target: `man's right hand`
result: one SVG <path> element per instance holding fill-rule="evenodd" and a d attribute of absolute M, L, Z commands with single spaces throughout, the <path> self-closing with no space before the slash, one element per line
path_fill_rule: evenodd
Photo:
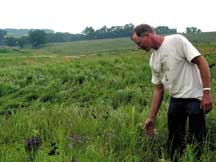
<path fill-rule="evenodd" d="M 145 121 L 144 124 L 144 129 L 147 135 L 149 136 L 153 136 L 154 134 L 155 123 L 155 119 L 151 118 L 148 117 Z"/>
<path fill-rule="evenodd" d="M 154 135 L 155 121 L 156 116 L 160 106 L 163 98 L 164 88 L 163 84 L 158 84 L 156 85 L 155 85 L 153 97 L 152 102 L 151 109 L 148 115 L 148 118 L 145 120 L 144 125 L 144 129 L 147 135 L 152 136 Z"/>

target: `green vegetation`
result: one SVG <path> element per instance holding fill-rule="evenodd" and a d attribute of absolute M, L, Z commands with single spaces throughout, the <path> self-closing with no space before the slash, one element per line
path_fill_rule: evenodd
<path fill-rule="evenodd" d="M 39 49 L 40 49 L 51 52 L 52 53 L 64 55 L 71 55 L 102 54 L 116 54 L 121 53 L 128 52 L 128 50 L 134 50 L 135 46 L 137 45 L 133 44 L 129 38 L 118 38 L 114 39 L 106 39 L 87 41 L 79 41 L 63 43 L 52 43 L 46 44 L 40 47 Z M 216 34 L 214 38 L 214 31 L 212 34 L 208 33 L 204 34 L 205 33 L 193 34 L 185 34 L 186 37 L 192 41 L 194 45 L 196 45 L 198 49 L 203 53 L 201 54 L 210 54 L 215 53 L 216 45 Z M 211 42 L 207 41 L 211 39 Z"/>
<path fill-rule="evenodd" d="M 57 32 L 47 29 L 38 30 L 38 29 L 31 30 L 25 29 L 0 29 L 0 45 L 6 45 L 11 47 L 30 48 L 28 47 L 37 48 L 48 43 L 70 42 L 84 40 L 93 40 L 113 38 L 126 38 L 130 37 L 131 32 L 135 26 L 132 24 L 126 24 L 122 26 L 113 26 L 109 28 L 105 26 L 101 27 L 101 28 L 96 30 L 92 27 L 87 27 L 81 32 L 83 33 L 76 34 Z M 184 32 L 183 34 L 190 39 L 193 43 L 197 45 L 202 44 L 211 44 L 216 42 L 215 36 L 216 32 L 201 32 L 201 30 L 195 27 L 186 27 L 186 35 Z M 157 34 L 163 35 L 176 34 L 177 28 L 171 29 L 167 26 L 159 26 L 154 29 Z M 54 51 L 58 53 L 58 51 Z"/>
<path fill-rule="evenodd" d="M 185 34 L 186 37 L 195 44 L 197 45 L 199 44 L 203 44 L 212 45 L 212 44 L 216 45 L 216 32 L 205 32 L 201 33 L 191 33 Z"/>
<path fill-rule="evenodd" d="M 133 162 L 157 162 L 168 161 L 168 156 L 166 152 L 167 130 L 166 112 L 169 98 L 166 93 L 157 119 L 156 126 L 158 134 L 151 138 L 146 136 L 143 132 L 142 127 L 143 122 L 146 117 L 150 107 L 152 94 L 151 73 L 149 66 L 149 55 L 141 50 L 136 49 L 129 39 L 119 39 L 75 42 L 71 43 L 49 44 L 40 49 L 34 50 L 14 49 L 8 48 L 0 49 L 0 143 L 0 162 L 27 162 L 31 161 L 40 162 L 69 162 L 73 161 L 86 162 L 114 162 L 118 161 Z M 216 111 L 214 110 L 207 116 L 208 136 L 206 140 L 205 152 L 202 157 L 202 162 L 211 162 L 216 161 L 215 155 L 216 135 Z M 216 59 L 216 51 L 214 45 L 209 49 L 207 45 L 200 47 L 206 58 L 212 66 L 211 70 L 212 80 L 212 90 L 215 100 L 216 74 L 215 65 Z M 195 162 L 193 149 L 194 145 L 188 145 L 186 152 L 181 162 Z"/>
<path fill-rule="evenodd" d="M 195 27 L 187 27 L 186 29 L 186 33 L 201 33 L 201 29 L 199 29 Z"/>
<path fill-rule="evenodd" d="M 155 28 L 155 32 L 160 35 L 164 35 L 175 34 L 177 33 L 177 29 L 176 28 L 174 29 L 169 29 L 169 27 L 167 26 L 159 26 Z"/>
<path fill-rule="evenodd" d="M 36 30 L 34 29 L 18 29 L 9 28 L 5 29 L 5 30 L 7 34 L 6 36 L 9 37 L 13 37 L 17 38 L 25 36 L 28 36 L 28 33 L 32 30 Z M 54 31 L 49 29 L 40 29 L 43 31 L 47 33 L 54 33 Z"/>
<path fill-rule="evenodd" d="M 49 52 L 64 55 L 80 55 L 99 54 L 113 54 L 124 53 L 124 52 L 128 53 L 128 50 L 134 50 L 135 45 L 131 42 L 129 38 L 118 38 L 114 39 L 105 39 L 99 40 L 85 41 L 81 41 L 62 43 L 53 43 L 47 44 L 39 48 Z"/>

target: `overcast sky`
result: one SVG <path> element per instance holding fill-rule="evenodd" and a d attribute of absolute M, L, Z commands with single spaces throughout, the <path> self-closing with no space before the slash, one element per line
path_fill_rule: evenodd
<path fill-rule="evenodd" d="M 204 31 L 216 31 L 216 0 L 0 0 L 1 7 L 0 12 L 0 29 L 8 28 L 47 29 L 52 29 L 57 32 L 61 32 L 80 33 L 86 26 L 91 26 L 95 29 L 98 29 L 105 25 L 109 27 L 117 25 L 124 25 L 130 23 L 137 25 L 143 23 L 147 23 L 154 27 L 161 25 L 165 25 L 171 28 L 177 28 L 178 32 L 184 32 L 186 27 L 194 26 Z"/>

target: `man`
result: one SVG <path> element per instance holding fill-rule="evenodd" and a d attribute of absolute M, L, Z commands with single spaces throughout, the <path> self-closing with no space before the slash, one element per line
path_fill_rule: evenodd
<path fill-rule="evenodd" d="M 142 24 L 135 27 L 131 35 L 131 39 L 136 43 L 138 47 L 146 51 L 154 50 L 150 59 L 150 65 L 152 72 L 152 82 L 155 86 L 154 91 L 151 108 L 147 118 L 144 123 L 144 127 L 148 135 L 153 135 L 154 131 L 155 119 L 163 97 L 164 88 L 168 90 L 170 95 L 170 102 L 168 110 L 168 123 L 169 135 L 168 139 L 170 148 L 171 157 L 172 161 L 177 152 L 181 154 L 184 150 L 186 146 L 185 137 L 185 129 L 187 118 L 189 118 L 189 131 L 191 139 L 196 139 L 196 140 L 202 148 L 202 143 L 206 133 L 205 118 L 205 113 L 209 112 L 212 108 L 213 99 L 212 98 L 210 84 L 210 74 L 208 64 L 207 62 L 194 46 L 183 36 L 178 34 L 166 36 L 161 36 L 156 34 L 151 26 L 146 24 Z M 199 155 L 201 153 L 201 149 L 197 149 Z"/>

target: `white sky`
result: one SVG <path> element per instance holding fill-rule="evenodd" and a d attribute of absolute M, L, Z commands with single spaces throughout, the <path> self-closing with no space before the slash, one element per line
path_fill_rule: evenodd
<path fill-rule="evenodd" d="M 109 27 L 117 25 L 124 25 L 130 23 L 137 25 L 142 23 L 146 23 L 154 27 L 161 25 L 165 25 L 171 28 L 177 28 L 178 32 L 184 32 L 186 27 L 194 26 L 204 31 L 216 31 L 216 0 L 140 0 L 68 0 L 0 0 L 1 7 L 0 12 L 0 29 L 8 28 L 47 29 L 52 29 L 57 32 L 61 32 L 80 33 L 86 26 L 91 26 L 95 29 L 98 29 L 105 25 Z"/>

